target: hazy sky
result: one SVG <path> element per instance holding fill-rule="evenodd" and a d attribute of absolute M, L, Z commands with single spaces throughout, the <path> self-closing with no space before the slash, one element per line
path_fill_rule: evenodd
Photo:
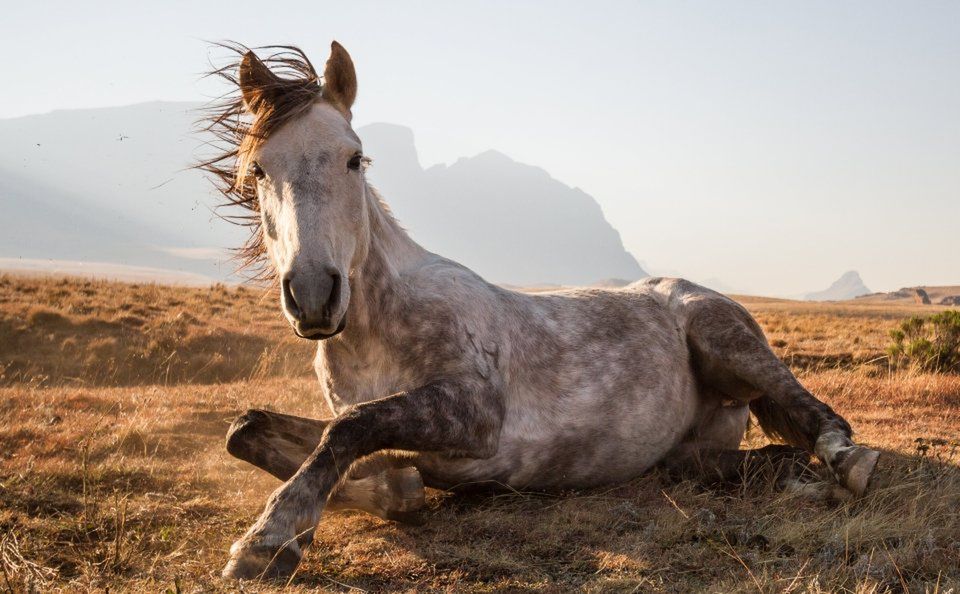
<path fill-rule="evenodd" d="M 0 20 L 0 118 L 58 109 L 115 105 L 152 100 L 201 100 L 221 90 L 197 79 L 210 54 L 204 40 L 233 39 L 251 45 L 286 42 L 301 45 L 319 66 L 325 59 L 330 40 L 336 38 L 349 49 L 358 67 L 360 94 L 354 110 L 357 125 L 383 120 L 413 127 L 425 166 L 494 147 L 596 197 L 629 250 L 652 271 L 679 273 L 695 279 L 715 278 L 742 291 L 788 295 L 823 288 L 847 269 L 859 270 L 868 286 L 878 291 L 914 284 L 960 284 L 960 1 L 842 2 L 568 2 L 260 2 L 5 2 Z"/>

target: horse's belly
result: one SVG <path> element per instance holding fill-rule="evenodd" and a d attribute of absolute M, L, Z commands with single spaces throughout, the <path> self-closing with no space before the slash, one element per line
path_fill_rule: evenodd
<path fill-rule="evenodd" d="M 637 476 L 657 463 L 682 440 L 692 426 L 699 399 L 694 379 L 690 373 L 679 373 L 657 389 L 624 394 L 583 394 L 574 402 L 567 402 L 558 407 L 556 401 L 545 400 L 546 406 L 508 409 L 497 454 L 488 460 L 455 459 L 425 455 L 420 465 L 428 481 L 441 488 L 473 482 L 495 481 L 516 488 L 548 489 L 561 488 L 580 488 L 625 481 Z"/>

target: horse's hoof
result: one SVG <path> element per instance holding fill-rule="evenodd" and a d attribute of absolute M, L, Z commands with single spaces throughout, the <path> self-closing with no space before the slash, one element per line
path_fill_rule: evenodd
<path fill-rule="evenodd" d="M 393 469 L 386 471 L 386 480 L 391 496 L 391 503 L 395 511 L 408 512 L 419 510 L 425 505 L 425 490 L 421 475 L 417 469 L 413 467 Z"/>
<path fill-rule="evenodd" d="M 250 460 L 256 446 L 253 437 L 262 432 L 269 426 L 269 417 L 262 411 L 255 409 L 250 409 L 233 421 L 227 433 L 226 446 L 228 453 L 237 458 L 244 460 Z"/>
<path fill-rule="evenodd" d="M 854 446 L 845 452 L 841 460 L 836 465 L 834 470 L 840 483 L 857 497 L 861 496 L 867 491 L 881 452 L 861 446 Z"/>
<path fill-rule="evenodd" d="M 424 523 L 420 510 L 425 506 L 425 494 L 423 482 L 419 471 L 412 467 L 386 470 L 378 479 L 374 494 L 373 508 L 368 510 L 385 520 L 417 525 Z"/>
<path fill-rule="evenodd" d="M 390 511 L 385 515 L 384 519 L 412 526 L 423 526 L 426 522 L 426 518 L 421 510 L 414 510 L 412 511 Z"/>
<path fill-rule="evenodd" d="M 231 549 L 231 557 L 222 571 L 222 577 L 226 579 L 239 580 L 280 580 L 289 578 L 294 572 L 301 559 L 302 554 L 296 540 L 276 546 L 238 541 Z"/>

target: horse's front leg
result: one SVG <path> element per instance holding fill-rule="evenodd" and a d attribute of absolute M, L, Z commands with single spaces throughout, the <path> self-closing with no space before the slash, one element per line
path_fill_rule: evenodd
<path fill-rule="evenodd" d="M 260 518 L 231 548 L 230 559 L 223 571 L 224 577 L 237 579 L 276 578 L 291 575 L 302 557 L 302 548 L 308 544 L 330 492 L 356 459 L 383 449 L 441 452 L 464 457 L 487 458 L 496 453 L 503 414 L 503 404 L 498 391 L 487 385 L 470 382 L 438 382 L 418 389 L 352 407 L 330 423 L 316 449 L 293 476 L 271 495 Z"/>

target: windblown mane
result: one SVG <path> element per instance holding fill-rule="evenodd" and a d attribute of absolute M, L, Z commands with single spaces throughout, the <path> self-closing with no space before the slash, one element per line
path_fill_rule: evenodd
<path fill-rule="evenodd" d="M 217 208 L 244 209 L 244 213 L 220 215 L 225 220 L 248 227 L 251 233 L 244 244 L 236 250 L 241 269 L 246 269 L 254 280 L 268 280 L 273 278 L 272 268 L 264 261 L 265 247 L 261 230 L 260 207 L 254 176 L 250 170 L 250 157 L 269 136 L 286 122 L 307 110 L 321 95 L 320 77 L 302 50 L 293 46 L 268 46 L 256 49 L 270 53 L 262 62 L 277 75 L 276 81 L 259 89 L 270 93 L 276 100 L 259 112 L 254 120 L 244 106 L 239 83 L 239 69 L 243 56 L 251 49 L 236 43 L 217 44 L 232 53 L 230 63 L 206 74 L 224 79 L 233 88 L 230 92 L 203 109 L 199 125 L 201 132 L 213 135 L 206 144 L 215 153 L 194 166 L 206 173 L 225 199 Z"/>

